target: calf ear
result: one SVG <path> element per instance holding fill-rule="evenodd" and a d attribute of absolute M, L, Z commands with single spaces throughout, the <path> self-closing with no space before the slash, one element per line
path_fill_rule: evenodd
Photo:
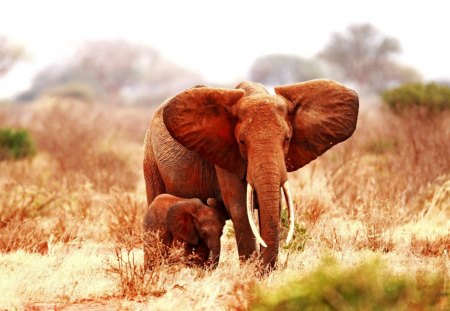
<path fill-rule="evenodd" d="M 173 97 L 165 106 L 163 112 L 163 117 L 164 123 L 172 137 L 182 145 L 191 150 L 195 151 L 201 156 L 210 162 L 238 175 L 243 177 L 245 173 L 245 169 L 246 165 L 240 154 L 238 145 L 234 135 L 234 130 L 235 122 L 232 115 L 228 110 L 244 96 L 244 90 L 215 88 L 207 87 L 200 87 L 187 90 Z"/>
<path fill-rule="evenodd" d="M 224 207 L 223 202 L 218 200 L 214 198 L 208 198 L 207 201 L 207 205 L 212 208 L 214 209 L 215 216 L 216 215 L 217 215 L 219 222 L 224 226 L 227 219 L 231 219 L 230 218 L 227 213 L 225 206 Z"/>
<path fill-rule="evenodd" d="M 286 164 L 288 171 L 294 171 L 302 167 L 322 154 L 335 145 L 345 140 L 351 136 L 356 128 L 359 103 L 358 96 L 356 92 L 334 81 L 328 80 L 313 80 L 305 82 L 276 87 L 275 92 L 294 104 L 292 120 L 293 134 L 289 148 Z"/>
<path fill-rule="evenodd" d="M 178 202 L 171 206 L 168 211 L 167 218 L 167 224 L 170 231 L 176 239 L 184 241 L 191 245 L 198 245 L 199 236 L 194 224 L 194 219 L 190 211 L 184 202 Z"/>
<path fill-rule="evenodd" d="M 209 206 L 217 209 L 218 207 L 218 205 L 216 204 L 218 204 L 216 199 L 212 198 L 208 198 L 207 201 L 207 205 Z"/>

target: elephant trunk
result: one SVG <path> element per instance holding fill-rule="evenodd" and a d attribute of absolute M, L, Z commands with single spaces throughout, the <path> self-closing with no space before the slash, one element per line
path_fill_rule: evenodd
<path fill-rule="evenodd" d="M 249 158 L 249 163 L 247 175 L 248 186 L 247 189 L 247 209 L 250 225 L 257 241 L 261 244 L 261 256 L 264 263 L 269 269 L 274 267 L 278 256 L 280 240 L 280 232 L 281 198 L 280 187 L 283 192 L 286 199 L 289 215 L 289 230 L 286 241 L 287 244 L 292 239 L 294 231 L 294 208 L 292 200 L 292 195 L 289 188 L 287 172 L 282 148 L 274 148 L 267 150 L 267 145 L 273 145 L 275 144 L 266 144 L 256 147 L 251 154 L 259 155 L 253 158 Z M 253 220 L 253 214 L 254 192 L 256 192 L 258 202 L 259 210 L 260 236 Z M 261 157 L 268 152 L 270 153 L 267 157 Z"/>
<path fill-rule="evenodd" d="M 269 268 L 273 268 L 276 262 L 278 254 L 280 234 L 280 219 L 281 197 L 280 189 L 282 182 L 283 167 L 281 170 L 276 160 L 277 156 L 272 156 L 270 160 L 258 158 L 253 162 L 255 166 L 251 167 L 252 171 L 249 180 L 250 188 L 254 187 L 257 197 L 259 209 L 259 215 L 260 231 L 263 242 L 257 238 L 258 242 L 263 246 L 261 250 L 261 256 L 264 264 Z M 253 195 L 253 190 L 247 193 Z"/>
<path fill-rule="evenodd" d="M 262 239 L 264 240 L 267 246 L 261 249 L 261 255 L 264 263 L 270 267 L 274 267 L 278 254 L 280 231 L 280 189 L 279 180 L 271 180 L 260 183 L 256 183 L 255 187 L 258 198 L 260 221 L 260 230 Z"/>

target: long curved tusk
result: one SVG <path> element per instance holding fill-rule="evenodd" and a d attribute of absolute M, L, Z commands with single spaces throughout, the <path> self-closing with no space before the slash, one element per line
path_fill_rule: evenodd
<path fill-rule="evenodd" d="M 246 202 L 248 219 L 250 224 L 251 229 L 256 239 L 263 247 L 267 247 L 267 245 L 261 237 L 254 221 L 253 216 L 253 187 L 249 184 L 251 183 L 247 183 L 247 204 Z"/>
<path fill-rule="evenodd" d="M 286 240 L 286 244 L 290 243 L 290 242 L 293 237 L 295 225 L 295 221 L 294 208 L 292 197 L 289 184 L 287 180 L 282 186 L 282 187 L 288 207 L 289 221 L 289 229 L 288 234 Z"/>

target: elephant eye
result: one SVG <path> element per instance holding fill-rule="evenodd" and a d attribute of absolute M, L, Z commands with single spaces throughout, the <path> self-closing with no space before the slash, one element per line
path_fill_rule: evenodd
<path fill-rule="evenodd" d="M 245 141 L 243 139 L 239 139 L 239 144 L 244 145 L 245 145 Z"/>

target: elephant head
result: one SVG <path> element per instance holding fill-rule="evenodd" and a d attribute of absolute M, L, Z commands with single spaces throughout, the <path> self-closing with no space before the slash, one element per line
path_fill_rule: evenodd
<path fill-rule="evenodd" d="M 310 162 L 338 143 L 344 141 L 352 135 L 356 127 L 358 110 L 358 96 L 354 91 L 336 82 L 329 80 L 313 80 L 305 82 L 276 87 L 275 91 L 276 95 L 269 94 L 263 86 L 249 82 L 243 82 L 234 89 L 227 89 L 204 87 L 189 89 L 172 98 L 167 104 L 163 112 L 164 123 L 172 136 L 185 147 L 196 152 L 213 164 L 231 172 L 247 182 L 247 208 L 252 211 L 255 192 L 259 206 L 261 235 L 257 230 L 250 213 L 248 214 L 253 233 L 262 246 L 262 260 L 273 267 L 278 254 L 280 230 L 280 212 L 281 200 L 280 187 L 284 191 L 290 213 L 290 226 L 288 240 L 292 237 L 294 221 L 293 205 L 287 181 L 289 172 L 297 170 Z"/>
<path fill-rule="evenodd" d="M 210 198 L 207 202 L 208 205 L 204 205 L 199 199 L 188 199 L 177 202 L 170 207 L 167 214 L 167 225 L 175 240 L 186 242 L 193 247 L 198 247 L 200 256 L 207 260 L 210 254 L 211 265 L 215 266 L 218 264 L 221 247 L 220 240 L 225 222 L 225 220 L 218 211 L 217 200 Z"/>

